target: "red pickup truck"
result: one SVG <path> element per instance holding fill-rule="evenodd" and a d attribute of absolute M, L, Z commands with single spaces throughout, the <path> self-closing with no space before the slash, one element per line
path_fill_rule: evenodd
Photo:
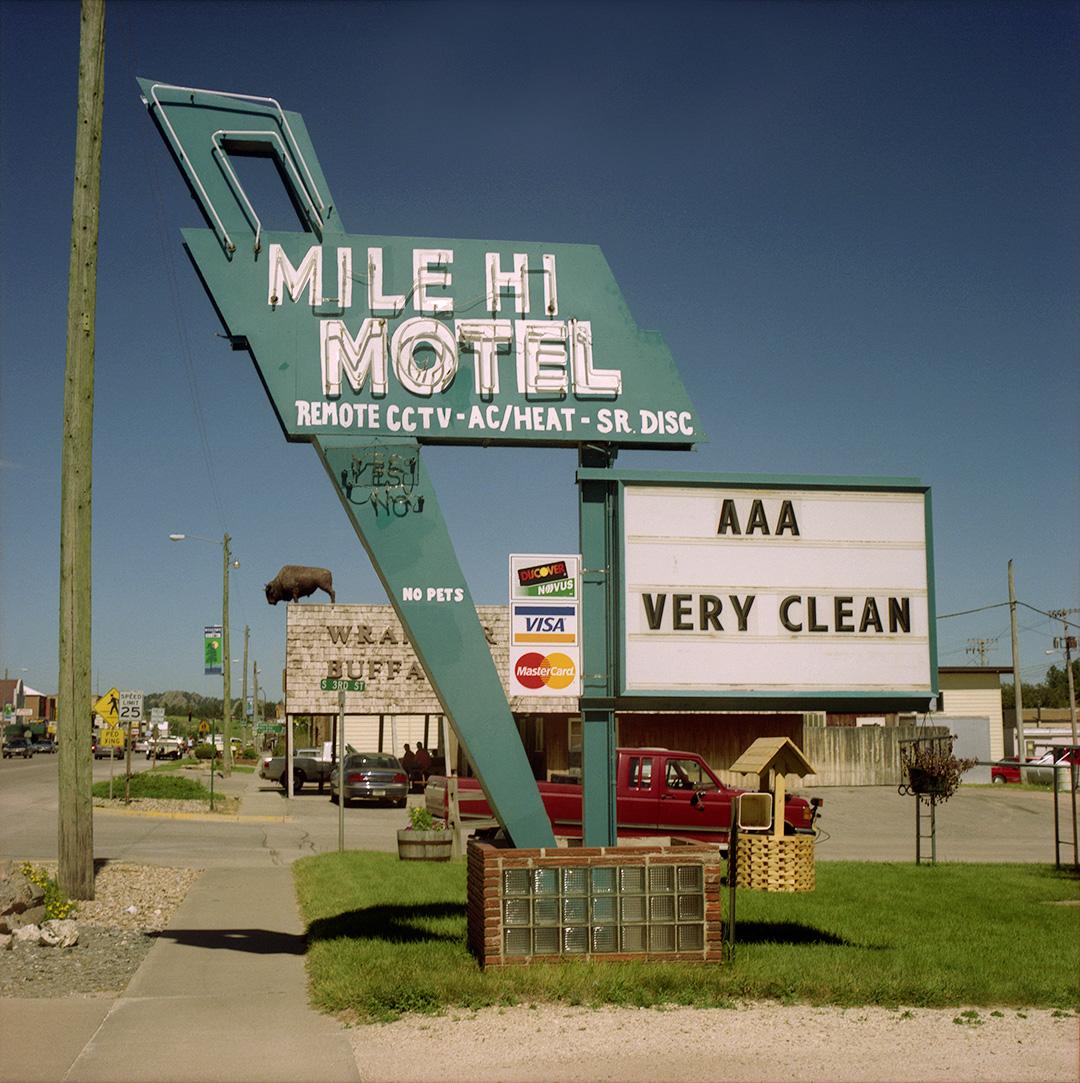
<path fill-rule="evenodd" d="M 693 753 L 655 748 L 627 748 L 617 750 L 616 807 L 619 837 L 670 836 L 726 844 L 731 824 L 733 798 L 746 791 L 728 786 L 719 781 L 701 757 Z M 582 787 L 579 783 L 541 782 L 537 784 L 555 835 L 576 838 L 582 837 Z M 788 794 L 785 804 L 785 834 L 812 834 L 821 801 Z M 491 818 L 491 810 L 476 778 L 459 777 L 458 782 L 460 820 Z M 434 817 L 446 819 L 449 812 L 445 777 L 431 776 L 425 791 L 425 804 Z"/>

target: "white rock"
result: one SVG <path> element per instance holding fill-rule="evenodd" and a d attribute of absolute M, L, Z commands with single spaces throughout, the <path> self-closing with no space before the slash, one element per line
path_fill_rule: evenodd
<path fill-rule="evenodd" d="M 75 921 L 68 919 L 53 919 L 42 924 L 40 937 L 41 943 L 48 946 L 63 947 L 69 947 L 75 945 L 78 941 L 78 929 Z"/>
<path fill-rule="evenodd" d="M 37 944 L 40 940 L 40 929 L 38 925 L 34 924 L 28 924 L 15 929 L 12 935 L 16 944 L 26 942 L 26 943 Z"/>
<path fill-rule="evenodd" d="M 136 914 L 138 911 L 138 907 L 134 905 L 131 905 L 125 909 L 125 912 L 132 915 Z"/>

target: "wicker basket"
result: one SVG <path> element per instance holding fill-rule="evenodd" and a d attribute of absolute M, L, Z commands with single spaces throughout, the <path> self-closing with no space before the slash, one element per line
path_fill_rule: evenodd
<path fill-rule="evenodd" d="M 806 892 L 815 890 L 814 838 L 808 835 L 780 837 L 747 834 L 738 836 L 736 858 L 736 884 L 740 887 L 773 892 Z"/>

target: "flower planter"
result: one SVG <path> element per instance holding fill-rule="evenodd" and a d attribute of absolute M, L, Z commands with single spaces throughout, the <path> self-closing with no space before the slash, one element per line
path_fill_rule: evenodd
<path fill-rule="evenodd" d="M 417 861 L 450 861 L 453 833 L 447 830 L 428 830 L 400 829 L 397 833 L 399 859 Z"/>
<path fill-rule="evenodd" d="M 947 794 L 947 780 L 921 769 L 912 767 L 909 771 L 909 782 L 912 793 L 930 796 L 943 796 Z"/>

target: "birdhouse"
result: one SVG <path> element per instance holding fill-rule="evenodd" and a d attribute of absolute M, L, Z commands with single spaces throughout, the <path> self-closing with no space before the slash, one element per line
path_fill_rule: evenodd
<path fill-rule="evenodd" d="M 737 844 L 729 849 L 729 882 L 742 887 L 773 892 L 804 892 L 814 890 L 816 881 L 814 865 L 814 838 L 809 835 L 784 836 L 785 825 L 786 777 L 792 775 L 800 778 L 816 772 L 799 748 L 787 737 L 763 737 L 757 739 L 729 768 L 735 772 L 758 775 L 760 792 L 744 794 L 739 798 L 739 823 L 732 828 Z M 745 824 L 741 807 L 750 799 L 750 817 L 759 817 L 757 823 Z M 771 831 L 762 808 L 770 803 L 771 798 Z M 770 796 L 768 779 L 772 773 L 772 791 Z"/>
<path fill-rule="evenodd" d="M 730 766 L 730 770 L 737 773 L 758 775 L 760 792 L 769 793 L 769 774 L 773 773 L 772 800 L 772 831 L 777 838 L 784 835 L 784 810 L 786 798 L 786 776 L 791 775 L 801 778 L 815 773 L 815 769 L 791 739 L 786 737 L 760 737 Z"/>

